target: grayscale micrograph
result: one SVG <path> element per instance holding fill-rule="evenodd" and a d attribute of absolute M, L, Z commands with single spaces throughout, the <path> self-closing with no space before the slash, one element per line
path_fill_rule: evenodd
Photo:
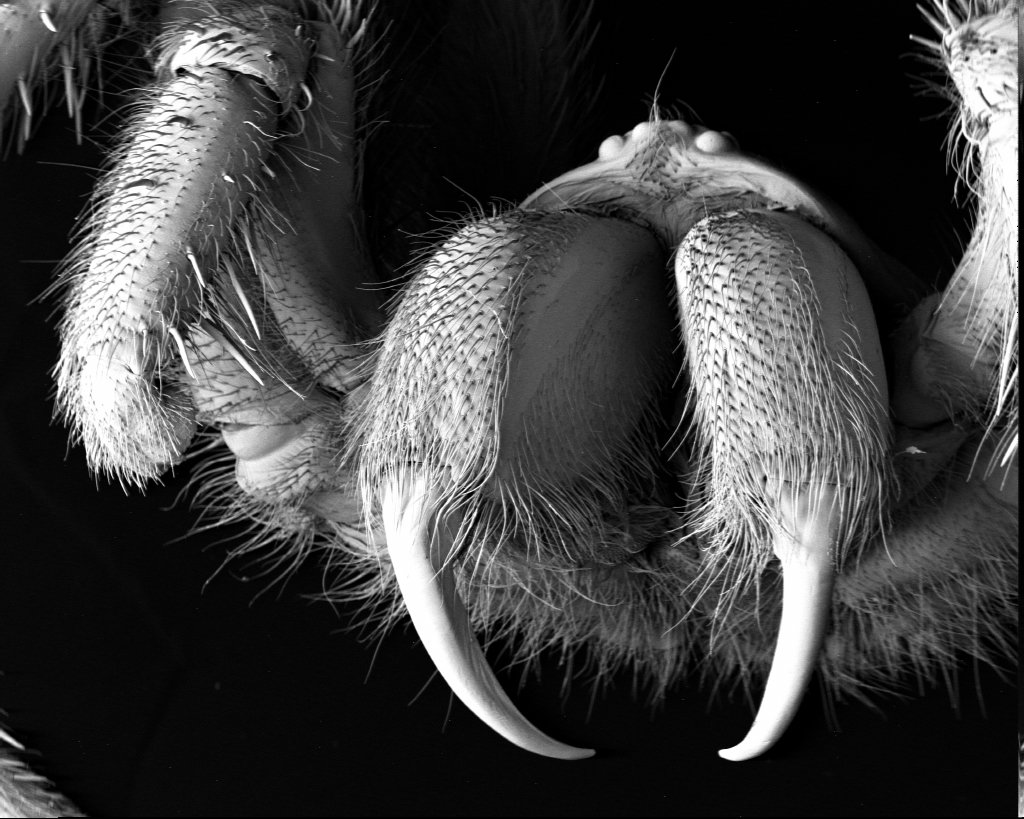
<path fill-rule="evenodd" d="M 4 273 L 1 424 L 6 529 L 0 554 L 0 815 L 991 815 L 1010 809 L 1016 728 L 1017 585 L 1019 7 L 1008 0 L 936 0 L 868 5 L 517 0 L 17 0 L 0 3 L 0 260 Z"/>

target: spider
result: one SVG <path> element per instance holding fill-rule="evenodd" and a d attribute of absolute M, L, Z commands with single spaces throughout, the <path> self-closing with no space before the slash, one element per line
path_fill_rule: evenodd
<path fill-rule="evenodd" d="M 483 664 L 469 676 L 435 636 L 450 628 L 472 664 L 482 656 L 466 625 L 486 636 L 488 655 L 603 685 L 633 673 L 641 700 L 670 700 L 683 684 L 744 692 L 755 707 L 763 686 L 779 689 L 772 658 L 787 567 L 778 568 L 780 534 L 818 553 L 832 601 L 800 664 L 817 669 L 827 700 L 874 699 L 879 689 L 949 680 L 963 655 L 996 665 L 1006 661 L 1015 561 L 1015 283 L 1011 217 L 991 192 L 1006 167 L 980 157 L 986 146 L 1013 146 L 1017 98 L 1000 84 L 1010 40 L 985 21 L 1013 15 L 1013 8 L 935 8 L 932 61 L 947 65 L 963 105 L 952 156 L 982 207 L 976 235 L 940 304 L 914 242 L 904 253 L 914 274 L 878 249 L 895 231 L 880 218 L 865 231 L 777 164 L 813 144 L 772 99 L 770 126 L 753 145 L 724 111 L 700 104 L 704 121 L 727 123 L 739 139 L 664 108 L 668 88 L 633 122 L 609 124 L 582 102 L 579 89 L 596 87 L 587 73 L 588 20 L 527 4 L 509 16 L 428 7 L 417 20 L 397 9 L 302 3 L 297 17 L 273 4 L 123 4 L 109 14 L 121 40 L 97 34 L 102 60 L 88 61 L 92 17 L 58 61 L 81 74 L 124 62 L 135 67 L 107 84 L 151 84 L 130 115 L 109 114 L 107 127 L 122 131 L 116 169 L 105 176 L 54 291 L 64 307 L 57 402 L 95 471 L 128 487 L 192 470 L 201 527 L 247 526 L 247 537 L 232 555 L 264 554 L 264 565 L 288 572 L 312 551 L 327 564 L 323 592 L 375 638 L 410 611 L 422 642 L 460 698 L 515 743 L 553 757 L 582 755 L 555 736 L 556 715 L 526 720 Z M 701 330 L 702 304 L 724 289 L 740 294 L 712 324 L 767 328 L 746 349 L 759 372 L 781 367 L 787 376 L 746 387 L 718 332 Z M 14 80 L 8 139 L 32 149 L 41 96 Z M 422 541 L 424 580 L 442 580 L 441 606 L 414 605 L 416 579 L 394 549 L 401 539 Z M 778 740 L 799 701 L 805 680 L 790 683 L 768 735 L 741 744 L 743 758 Z M 715 260 L 762 241 L 783 270 L 749 260 L 720 275 Z M 71 74 L 66 94 L 76 131 L 92 84 Z M 839 313 L 829 315 L 819 267 L 841 269 Z M 751 270 L 777 285 L 770 310 L 743 289 Z M 72 8 L 43 6 L 35 27 L 69 30 Z M 779 318 L 807 310 L 807 338 L 791 344 Z M 825 155 L 851 157 L 880 136 L 875 126 Z M 710 48 L 687 58 L 688 76 L 722 59 Z M 502 118 L 439 116 L 438 111 L 483 110 L 487 99 Z M 467 87 L 467 67 L 484 59 L 494 72 Z M 466 191 L 507 201 L 460 209 Z M 799 106 L 830 89 L 811 80 L 801 87 Z M 824 452 L 790 473 L 791 450 Z M 827 362 L 802 380 L 794 375 L 803 357 Z M 130 260 L 137 236 L 145 237 L 147 265 Z M 630 380 L 625 398 L 608 398 L 608 384 Z M 837 326 L 851 347 L 815 330 Z M 448 146 L 486 143 L 484 156 Z M 569 299 L 549 294 L 564 275 Z M 619 269 L 648 271 L 621 284 Z M 585 278 L 611 258 L 603 280 Z M 852 172 L 824 189 L 853 185 Z M 966 171 L 975 150 L 981 173 Z M 515 70 L 534 82 L 509 82 Z"/>

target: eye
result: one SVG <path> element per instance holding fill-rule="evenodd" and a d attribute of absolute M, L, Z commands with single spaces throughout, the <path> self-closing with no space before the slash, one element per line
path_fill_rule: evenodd
<path fill-rule="evenodd" d="M 726 132 L 721 132 L 710 130 L 705 130 L 698 134 L 693 143 L 698 149 L 707 153 L 723 153 L 737 149 L 738 145 L 731 135 Z"/>

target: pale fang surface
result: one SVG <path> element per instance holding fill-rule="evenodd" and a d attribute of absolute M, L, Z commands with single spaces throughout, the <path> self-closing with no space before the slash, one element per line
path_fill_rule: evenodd
<path fill-rule="evenodd" d="M 172 207 L 140 239 L 161 238 L 171 264 L 94 278 L 80 338 L 99 338 L 88 379 L 100 374 L 90 413 L 111 428 L 126 485 L 185 457 L 148 488 L 148 504 L 169 507 L 187 480 L 211 542 L 240 525 L 245 537 L 202 597 L 189 598 L 217 568 L 223 548 L 202 554 L 197 577 L 185 557 L 204 532 L 168 551 L 159 546 L 196 520 L 184 508 L 147 518 L 115 487 L 96 492 L 75 448 L 65 466 L 66 432 L 46 427 L 53 334 L 38 304 L 40 260 L 60 255 L 67 191 L 42 179 L 94 179 L 97 160 L 66 149 L 122 129 L 117 91 L 148 86 L 146 56 L 125 47 L 151 29 L 140 4 L 105 3 L 87 32 L 70 14 L 88 3 L 0 3 L 0 15 L 30 11 L 14 37 L 39 70 L 12 69 L 0 44 L 7 163 L 0 167 L 7 297 L 3 301 L 5 495 L 15 508 L 0 565 L 0 704 L 9 709 L 0 783 L 13 815 L 68 813 L 25 762 L 95 813 L 446 812 L 486 815 L 511 794 L 530 812 L 655 813 L 669 804 L 704 813 L 970 812 L 1007 783 L 963 661 L 974 662 L 992 715 L 1006 698 L 994 672 L 1016 652 L 1015 329 L 1015 200 L 988 197 L 954 291 L 921 300 L 937 271 L 961 253 L 943 210 L 941 134 L 905 149 L 919 103 L 883 93 L 906 82 L 906 32 L 928 27 L 902 9 L 815 29 L 813 13 L 751 7 L 739 23 L 717 7 L 691 7 L 683 35 L 617 4 L 594 10 L 618 22 L 597 32 L 555 2 L 483 4 L 456 14 L 383 1 L 367 21 L 357 4 L 302 5 L 319 19 L 277 29 L 300 50 L 315 42 L 309 67 L 288 83 L 289 48 L 269 47 L 265 26 L 222 20 L 206 31 L 202 1 L 164 5 L 201 22 L 168 65 L 213 117 L 227 98 L 201 88 L 248 89 L 279 121 L 224 129 L 228 143 L 247 145 L 230 169 L 190 158 L 187 139 L 156 140 L 183 171 L 197 224 Z M 824 345 L 870 341 L 869 317 L 879 324 L 880 354 L 922 377 L 876 384 L 876 403 L 895 412 L 896 429 L 850 436 L 848 390 L 823 413 L 791 411 L 783 379 L 708 409 L 718 420 L 698 432 L 695 393 L 742 382 L 751 361 L 820 362 L 780 331 L 781 305 L 754 334 L 742 283 L 724 305 L 708 297 L 700 333 L 677 333 L 671 266 L 681 242 L 728 213 L 813 224 L 854 262 L 872 302 L 849 325 L 823 320 Z M 964 100 L 954 164 L 978 151 L 980 173 L 966 175 L 962 193 L 985 198 L 1016 165 L 1016 86 L 1000 68 L 1016 40 L 1000 35 L 1016 7 L 952 2 L 927 9 L 943 42 L 927 46 L 937 63 L 956 63 L 948 96 Z M 655 293 L 626 299 L 613 276 L 582 263 L 557 289 L 520 286 L 572 256 L 571 235 L 644 249 Z M 570 758 L 588 754 L 535 732 L 520 711 L 557 737 L 598 747 L 597 760 L 568 766 L 503 743 L 457 702 L 425 663 L 431 639 L 449 634 L 457 662 L 432 649 L 454 689 L 515 742 Z M 844 732 L 831 733 L 816 697 L 765 761 L 725 766 L 712 750 L 742 735 L 764 686 L 763 707 L 734 758 L 760 754 L 793 715 L 809 673 Z M 434 598 L 408 629 L 402 539 L 417 545 L 417 574 Z M 425 480 L 434 499 L 403 523 L 388 482 L 400 475 Z M 475 268 L 458 271 L 427 261 L 449 240 L 476 236 Z M 172 675 L 124 694 L 148 665 L 120 650 L 137 635 Z M 157 417 L 159 446 L 135 431 L 153 419 L 116 386 L 137 370 Z M 682 362 L 734 312 L 735 351 Z M 615 74 L 601 92 L 578 56 L 592 35 Z M 864 221 L 864 229 L 773 160 L 805 171 Z M 132 308 L 122 345 L 103 334 L 125 285 Z M 401 307 L 398 281 L 430 279 L 434 296 Z M 855 384 L 879 373 L 867 354 L 839 360 Z M 114 187 L 144 199 L 159 180 L 130 172 Z M 948 688 L 960 711 L 947 708 L 924 712 L 932 685 Z M 38 162 L 34 132 L 50 111 L 39 145 L 60 144 L 55 165 Z M 259 624 L 251 644 L 227 635 L 235 615 Z M 119 577 L 146 558 L 161 566 L 142 582 Z M 327 606 L 290 605 L 304 593 L 337 601 L 343 621 Z M 998 298 L 972 299 L 990 271 L 999 279 Z M 193 134 L 177 109 L 153 127 Z M 793 453 L 816 435 L 827 438 L 808 462 Z M 523 237 L 545 223 L 551 237 L 524 250 Z M 795 396 L 832 397 L 833 387 L 802 385 Z M 739 280 L 760 275 L 765 259 L 739 265 Z M 822 316 L 839 288 L 817 287 Z M 329 635 L 302 669 L 313 632 Z M 840 102 L 843 115 L 825 127 L 817 117 Z M 871 241 L 875 239 L 917 270 L 913 276 Z M 43 246 L 24 241 L 35 228 L 52 231 Z M 638 104 L 658 84 L 660 111 Z M 640 87 L 618 88 L 632 70 L 645 75 Z M 196 179 L 214 184 L 208 212 Z M 172 744 L 186 751 L 173 764 L 160 761 Z M 871 700 L 888 721 L 852 702 Z"/>

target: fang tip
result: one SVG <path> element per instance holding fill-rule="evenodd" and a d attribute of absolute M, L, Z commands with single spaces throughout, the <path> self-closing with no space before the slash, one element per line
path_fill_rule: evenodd
<path fill-rule="evenodd" d="M 47 8 L 43 8 L 39 10 L 39 16 L 44 26 L 51 32 L 55 34 L 58 33 L 58 29 L 54 23 L 51 14 Z"/>
<path fill-rule="evenodd" d="M 524 749 L 543 756 L 567 760 L 583 759 L 594 755 L 594 750 L 572 747 L 547 736 L 528 721 L 513 704 L 494 675 L 472 630 L 468 613 L 457 592 L 454 572 L 448 561 L 447 549 L 451 544 L 450 538 L 435 530 L 434 520 L 436 497 L 425 477 L 410 476 L 406 479 L 394 478 L 384 487 L 381 509 L 388 551 L 407 610 L 422 644 L 452 691 L 478 718 L 510 742 Z"/>
<path fill-rule="evenodd" d="M 805 489 L 782 493 L 780 500 L 782 526 L 776 537 L 773 549 L 782 566 L 783 594 L 781 619 L 776 647 L 761 703 L 754 721 L 745 737 L 738 745 L 718 751 L 719 757 L 731 761 L 745 761 L 761 755 L 775 745 L 795 717 L 824 641 L 833 588 L 832 547 L 835 540 L 839 507 L 831 487 L 819 487 L 816 493 Z"/>

